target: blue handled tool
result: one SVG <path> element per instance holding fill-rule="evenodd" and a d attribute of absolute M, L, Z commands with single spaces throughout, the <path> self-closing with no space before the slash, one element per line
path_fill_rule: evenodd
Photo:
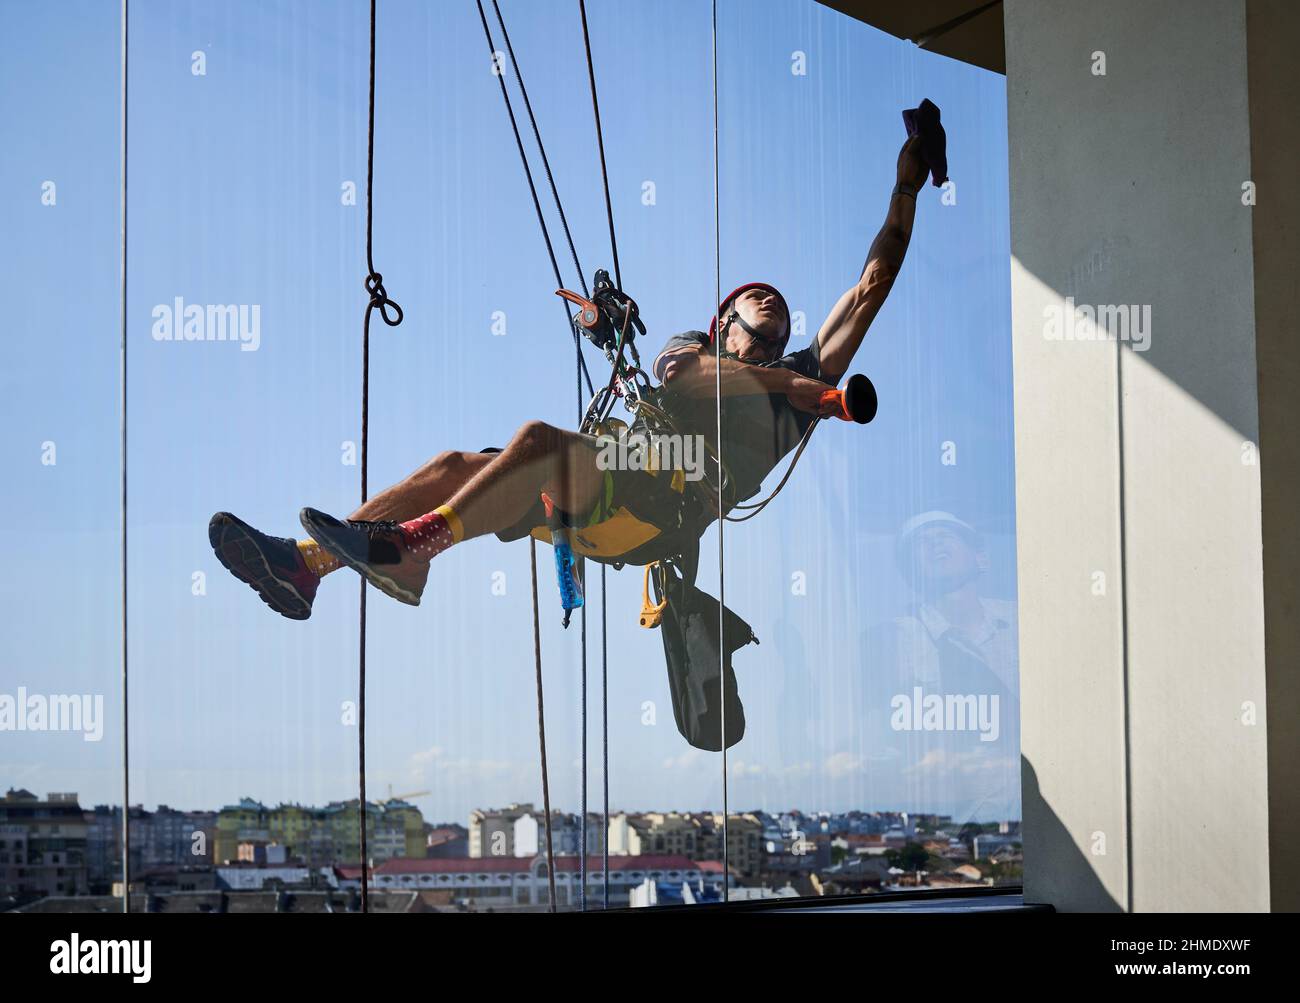
<path fill-rule="evenodd" d="M 572 610 L 583 607 L 585 603 L 582 579 L 577 556 L 573 553 L 570 531 L 563 521 L 551 498 L 543 492 L 541 496 L 545 508 L 554 551 L 557 580 L 564 615 L 562 624 L 566 629 L 569 624 Z"/>

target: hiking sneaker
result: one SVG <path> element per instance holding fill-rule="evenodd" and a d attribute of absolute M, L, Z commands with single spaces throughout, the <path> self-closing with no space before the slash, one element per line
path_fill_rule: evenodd
<path fill-rule="evenodd" d="M 312 539 L 341 562 L 359 572 L 379 590 L 402 603 L 418 606 L 428 576 L 429 562 L 416 557 L 411 553 L 401 527 L 394 521 L 341 521 L 323 512 L 308 507 L 301 510 L 300 522 Z"/>
<path fill-rule="evenodd" d="M 319 579 L 307 566 L 293 539 L 273 537 L 260 532 L 229 512 L 219 512 L 209 522 L 209 539 L 218 560 L 236 577 L 251 586 L 266 604 L 286 618 L 304 620 L 310 617 Z"/>

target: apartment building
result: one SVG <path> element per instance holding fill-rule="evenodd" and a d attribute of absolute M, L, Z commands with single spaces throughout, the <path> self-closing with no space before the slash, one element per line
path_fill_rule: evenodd
<path fill-rule="evenodd" d="M 309 867 L 326 866 L 335 863 L 360 863 L 360 813 L 358 800 L 333 802 L 323 807 L 284 804 L 271 808 L 245 797 L 237 804 L 223 807 L 217 815 L 213 852 L 214 862 L 221 863 L 237 860 L 239 844 L 282 845 L 290 858 L 299 860 Z M 404 801 L 393 800 L 374 804 L 366 803 L 367 850 L 371 861 L 376 863 L 396 857 L 423 855 L 425 845 L 424 822 L 418 808 Z"/>
<path fill-rule="evenodd" d="M 86 854 L 87 826 L 75 793 L 50 793 L 44 801 L 28 790 L 10 788 L 0 802 L 0 895 L 78 895 L 88 893 Z"/>

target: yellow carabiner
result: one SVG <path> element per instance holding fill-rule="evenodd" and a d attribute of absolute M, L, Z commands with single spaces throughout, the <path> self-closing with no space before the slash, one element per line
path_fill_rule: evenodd
<path fill-rule="evenodd" d="M 656 605 L 651 605 L 649 590 L 649 580 L 651 569 L 657 566 L 659 562 L 654 562 L 645 566 L 645 572 L 643 580 L 643 588 L 642 607 L 639 618 L 639 625 L 644 628 L 651 629 L 660 626 L 667 603 L 666 591 L 664 600 Z"/>

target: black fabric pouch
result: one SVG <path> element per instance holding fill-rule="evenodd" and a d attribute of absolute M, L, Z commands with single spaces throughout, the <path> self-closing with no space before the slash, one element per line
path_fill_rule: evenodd
<path fill-rule="evenodd" d="M 664 569 L 668 602 L 663 614 L 660 630 L 665 653 L 675 722 L 681 734 L 691 746 L 708 751 L 722 751 L 723 707 L 725 707 L 726 747 L 734 746 L 744 735 L 745 717 L 732 664 L 732 654 L 751 642 L 759 643 L 750 625 L 732 611 L 724 607 L 725 645 L 720 644 L 719 601 L 680 577 L 670 565 Z M 720 647 L 725 651 L 724 677 L 720 685 Z M 657 580 L 655 590 L 660 602 L 664 598 Z"/>

